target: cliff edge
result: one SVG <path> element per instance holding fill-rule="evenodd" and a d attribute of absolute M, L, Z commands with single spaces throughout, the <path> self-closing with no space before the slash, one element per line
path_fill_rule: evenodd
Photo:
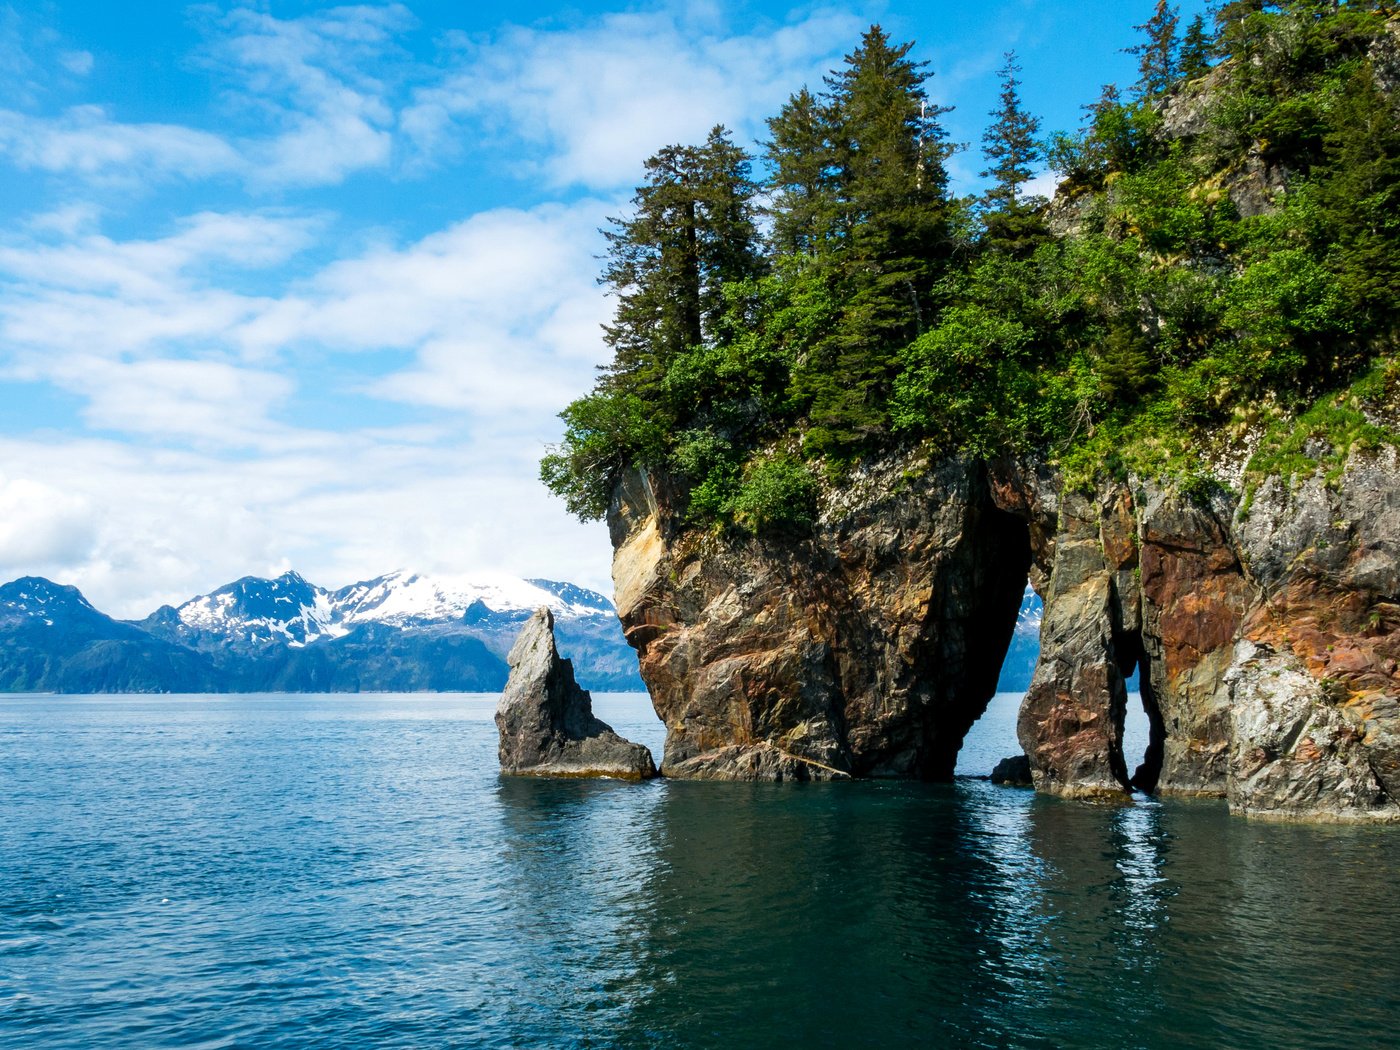
<path fill-rule="evenodd" d="M 1068 796 L 1126 797 L 1131 790 L 1228 798 L 1232 810 L 1253 816 L 1339 820 L 1400 820 L 1400 468 L 1394 448 L 1353 455 L 1330 485 L 1320 473 L 1296 485 L 1265 479 L 1247 502 L 1219 487 L 1204 495 L 1135 479 L 1068 491 L 1054 468 L 1032 458 L 984 463 L 963 456 L 923 465 L 905 456 L 864 465 L 844 488 L 823 493 L 818 522 L 808 535 L 758 538 L 683 527 L 666 476 L 632 471 L 618 486 L 610 513 L 618 612 L 668 734 L 662 771 L 673 778 L 830 779 L 854 776 L 950 779 L 962 738 L 992 697 L 1027 577 L 1045 602 L 1041 655 L 1017 728 L 1039 791 Z M 1152 737 L 1145 763 L 1129 770 L 1121 749 L 1127 676 L 1139 668 Z"/>

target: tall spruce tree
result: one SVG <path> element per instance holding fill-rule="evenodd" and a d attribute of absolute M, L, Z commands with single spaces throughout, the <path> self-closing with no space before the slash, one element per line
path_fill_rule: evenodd
<path fill-rule="evenodd" d="M 835 178 L 832 142 L 833 120 L 830 108 L 804 87 L 786 103 L 779 114 L 767 121 L 770 138 L 763 148 L 771 171 L 769 186 L 773 196 L 773 244 L 780 255 L 815 255 L 828 240 L 835 213 Z"/>
<path fill-rule="evenodd" d="M 807 361 L 795 380 L 798 396 L 811 399 L 815 444 L 851 444 L 884 430 L 887 423 L 885 401 L 900 347 L 930 323 L 933 315 L 932 288 L 951 251 L 951 207 L 947 195 L 947 135 L 938 119 L 950 109 L 930 104 L 925 89 L 927 63 L 910 60 L 911 42 L 894 46 L 878 24 L 862 36 L 861 44 L 825 82 L 831 119 L 831 157 L 834 175 L 832 237 L 837 298 L 844 304 L 840 323 L 823 350 Z"/>
<path fill-rule="evenodd" d="M 1205 75 L 1211 69 L 1210 62 L 1213 49 L 1213 42 L 1206 28 L 1204 16 L 1198 13 L 1189 24 L 1183 38 L 1179 58 L 1179 73 L 1185 79 L 1192 80 Z"/>
<path fill-rule="evenodd" d="M 989 208 L 1004 210 L 1017 204 L 1019 189 L 1033 174 L 1033 166 L 1041 154 L 1038 140 L 1040 121 L 1025 111 L 1019 92 L 1020 82 L 1016 75 L 1020 70 L 1014 51 L 1004 54 L 1004 63 L 998 74 L 1002 83 L 999 106 L 989 114 L 994 120 L 983 135 L 983 153 L 989 165 L 980 175 L 994 180 L 983 199 Z"/>
<path fill-rule="evenodd" d="M 1178 48 L 1177 29 L 1179 22 L 1178 9 L 1168 4 L 1166 0 L 1158 0 L 1153 15 L 1146 23 L 1133 27 L 1147 37 L 1143 42 L 1124 50 L 1139 57 L 1139 80 L 1136 87 L 1138 98 L 1150 99 L 1162 94 L 1171 87 L 1178 75 Z"/>
<path fill-rule="evenodd" d="M 1213 11 L 1215 27 L 1215 50 L 1218 56 L 1223 58 L 1236 57 L 1247 58 L 1257 46 L 1256 19 L 1264 12 L 1265 0 L 1228 0 Z"/>
<path fill-rule="evenodd" d="M 983 153 L 989 166 L 979 174 L 994 182 L 983 196 L 984 246 L 1016 256 L 1028 255 L 1050 235 L 1034 203 L 1020 200 L 1020 189 L 1034 173 L 1034 165 L 1043 153 L 1038 140 L 1040 121 L 1026 111 L 1021 101 L 1014 52 L 1008 52 L 998 74 L 1002 82 L 999 106 L 989 114 L 994 120 L 983 135 Z"/>
<path fill-rule="evenodd" d="M 646 180 L 633 197 L 634 213 L 629 219 L 610 219 L 614 229 L 603 231 L 609 245 L 601 281 L 613 288 L 619 300 L 612 325 L 605 326 L 605 337 L 615 354 L 609 373 L 621 387 L 659 398 L 658 386 L 672 360 L 711 336 L 724 308 L 723 284 L 757 276 L 763 265 L 755 219 L 757 188 L 750 175 L 751 158 L 717 125 L 702 146 L 666 146 L 645 162 Z"/>

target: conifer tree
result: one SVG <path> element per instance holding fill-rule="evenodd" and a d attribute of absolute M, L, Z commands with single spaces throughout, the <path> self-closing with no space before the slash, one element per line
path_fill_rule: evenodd
<path fill-rule="evenodd" d="M 1252 25 L 1255 18 L 1264 11 L 1264 0 L 1229 0 L 1216 9 L 1213 16 L 1216 30 L 1216 51 L 1220 57 L 1247 57 L 1255 45 Z"/>
<path fill-rule="evenodd" d="M 1146 41 L 1124 50 L 1139 57 L 1139 80 L 1136 86 L 1138 97 L 1148 99 L 1158 96 L 1170 88 L 1178 75 L 1178 50 L 1177 29 L 1179 22 L 1178 9 L 1168 4 L 1166 0 L 1158 0 L 1152 17 L 1146 23 L 1133 27 L 1145 35 Z"/>
<path fill-rule="evenodd" d="M 772 240 L 778 252 L 785 255 L 807 255 L 816 253 L 828 237 L 835 209 L 832 138 L 832 114 L 805 86 L 787 102 L 779 114 L 767 121 L 771 138 L 765 145 L 765 156 L 772 172 L 769 184 L 774 195 Z"/>
<path fill-rule="evenodd" d="M 949 109 L 929 104 L 924 88 L 926 63 L 909 60 L 910 42 L 895 47 L 877 24 L 864 34 L 860 47 L 845 59 L 845 67 L 827 79 L 835 122 L 833 158 L 837 169 L 837 235 L 845 241 L 848 274 L 854 276 L 853 292 L 867 323 L 855 338 L 882 341 L 916 333 L 932 276 L 948 249 L 946 134 L 938 120 Z"/>
<path fill-rule="evenodd" d="M 611 219 L 614 228 L 603 232 L 609 244 L 601 282 L 612 286 L 619 299 L 613 323 L 605 327 L 605 338 L 616 354 L 610 371 L 615 381 L 640 392 L 653 392 L 671 361 L 686 350 L 700 345 L 711 333 L 723 310 L 722 283 L 753 278 L 762 268 L 755 217 L 757 188 L 750 175 L 750 157 L 733 143 L 724 127 L 715 127 L 703 146 L 667 146 L 645 162 L 646 179 L 633 198 L 634 214 L 627 219 Z"/>
<path fill-rule="evenodd" d="M 979 175 L 995 180 L 993 186 L 986 191 L 984 198 L 989 208 L 1004 210 L 1017 204 L 1019 188 L 1033 175 L 1033 165 L 1041 155 L 1037 138 L 1040 127 L 1039 120 L 1025 111 L 1019 93 L 1020 82 L 1015 75 L 1020 72 L 1014 51 L 1004 54 L 1005 63 L 997 73 L 1002 82 L 999 106 L 989 114 L 994 121 L 983 136 L 983 153 L 990 166 Z"/>
<path fill-rule="evenodd" d="M 951 250 L 950 218 L 945 161 L 949 151 L 939 118 L 949 110 L 927 102 L 925 63 L 909 59 L 912 43 L 893 45 L 880 26 L 874 25 L 863 35 L 860 46 L 843 60 L 845 66 L 826 78 L 834 178 L 832 235 L 837 299 L 843 303 L 842 320 L 823 351 L 813 356 L 795 379 L 798 397 L 811 400 L 815 443 L 819 448 L 828 437 L 834 445 L 857 443 L 886 428 L 885 402 L 898 347 L 919 333 L 933 318 L 932 287 Z"/>
<path fill-rule="evenodd" d="M 1205 26 L 1204 15 L 1197 14 L 1189 24 L 1183 39 L 1179 59 L 1179 73 L 1184 79 L 1191 80 L 1204 76 L 1210 69 L 1210 61 L 1213 45 Z"/>

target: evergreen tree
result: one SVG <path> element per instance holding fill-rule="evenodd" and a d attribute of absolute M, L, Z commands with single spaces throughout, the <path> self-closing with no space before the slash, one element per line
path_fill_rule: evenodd
<path fill-rule="evenodd" d="M 1040 128 L 1039 120 L 1025 111 L 1018 90 L 1020 82 L 1015 75 L 1020 72 L 1014 51 L 1005 53 L 1005 63 L 998 73 L 1002 83 L 999 106 L 989 114 L 995 121 L 983 135 L 983 153 L 990 166 L 979 175 L 994 180 L 994 185 L 986 191 L 984 199 L 989 208 L 1005 210 L 1017 204 L 1019 188 L 1033 175 L 1033 164 L 1041 157 L 1037 138 Z"/>
<path fill-rule="evenodd" d="M 951 210 L 947 195 L 947 136 L 938 119 L 949 109 L 928 104 L 925 65 L 908 57 L 912 44 L 893 45 L 879 25 L 864 33 L 860 46 L 845 58 L 845 66 L 827 78 L 834 174 L 834 219 L 832 230 L 836 294 L 844 306 L 840 324 L 823 350 L 810 358 L 796 380 L 798 397 L 811 400 L 816 445 L 856 443 L 886 429 L 885 402 L 899 347 L 920 332 L 932 316 L 931 288 L 951 252 Z"/>
<path fill-rule="evenodd" d="M 1136 86 L 1138 97 L 1148 99 L 1162 94 L 1172 86 L 1178 75 L 1178 50 L 1177 29 L 1179 22 L 1178 9 L 1169 5 L 1166 0 L 1158 0 L 1153 15 L 1146 23 L 1133 27 L 1146 36 L 1145 42 L 1124 50 L 1139 57 L 1139 80 Z"/>
<path fill-rule="evenodd" d="M 618 304 L 613 323 L 605 327 L 605 338 L 616 355 L 609 371 L 619 387 L 655 397 L 667 366 L 680 354 L 701 344 L 713 331 L 724 308 L 722 284 L 756 277 L 762 267 L 755 217 L 757 188 L 751 178 L 749 156 L 733 143 L 723 127 L 714 128 L 703 146 L 667 146 L 645 162 L 646 180 L 633 198 L 634 214 L 628 219 L 611 219 L 614 228 L 603 232 L 609 245 L 601 281 L 616 290 Z"/>
<path fill-rule="evenodd" d="M 1213 43 L 1206 29 L 1204 15 L 1197 14 L 1188 25 L 1181 47 L 1179 59 L 1179 72 L 1182 77 L 1188 80 L 1199 78 L 1209 72 Z"/>
<path fill-rule="evenodd" d="M 1326 136 L 1327 158 L 1318 194 L 1322 210 L 1318 227 L 1332 240 L 1328 258 L 1340 292 L 1353 312 L 1360 329 L 1394 338 L 1400 325 L 1400 202 L 1400 107 L 1390 94 L 1380 89 L 1370 68 L 1363 66 L 1352 75 L 1333 104 L 1333 126 Z"/>
<path fill-rule="evenodd" d="M 771 138 L 765 145 L 765 156 L 772 172 L 769 184 L 774 196 L 772 240 L 778 252 L 785 255 L 807 255 L 816 253 L 828 238 L 835 210 L 831 111 L 804 87 L 787 102 L 779 114 L 767 121 Z"/>
<path fill-rule="evenodd" d="M 1264 12 L 1264 0 L 1228 0 L 1216 9 L 1213 16 L 1215 24 L 1215 49 L 1219 57 L 1225 58 L 1234 57 L 1248 58 L 1256 45 L 1255 19 Z"/>

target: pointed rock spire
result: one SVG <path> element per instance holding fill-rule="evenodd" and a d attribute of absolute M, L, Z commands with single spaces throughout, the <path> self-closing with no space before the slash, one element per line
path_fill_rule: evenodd
<path fill-rule="evenodd" d="M 592 714 L 590 694 L 576 684 L 571 661 L 559 658 L 554 638 L 551 610 L 542 606 L 529 618 L 508 655 L 510 677 L 495 716 L 500 735 L 499 756 L 502 773 L 543 776 L 578 777 L 611 777 L 639 780 L 656 776 L 655 764 L 647 747 L 623 739 Z"/>

